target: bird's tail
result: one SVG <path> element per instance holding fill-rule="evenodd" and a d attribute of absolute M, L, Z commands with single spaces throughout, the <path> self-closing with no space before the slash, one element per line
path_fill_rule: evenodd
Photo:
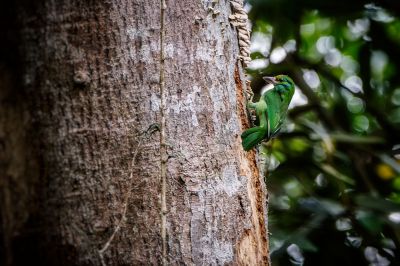
<path fill-rule="evenodd" d="M 242 140 L 242 145 L 245 151 L 248 151 L 254 147 L 259 143 L 266 137 L 267 137 L 267 129 L 263 127 L 253 127 L 243 132 L 241 136 Z"/>

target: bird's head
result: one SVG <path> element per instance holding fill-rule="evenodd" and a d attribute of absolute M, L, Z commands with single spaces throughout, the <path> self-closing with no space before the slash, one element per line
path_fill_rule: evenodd
<path fill-rule="evenodd" d="M 262 78 L 267 82 L 267 83 L 275 85 L 282 84 L 287 84 L 291 87 L 293 87 L 295 86 L 293 81 L 289 76 L 285 75 L 278 75 L 274 77 L 269 77 L 267 76 Z"/>

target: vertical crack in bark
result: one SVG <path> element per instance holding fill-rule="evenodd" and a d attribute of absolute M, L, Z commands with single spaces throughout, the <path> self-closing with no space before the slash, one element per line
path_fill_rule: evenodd
<path fill-rule="evenodd" d="M 161 118 L 160 129 L 160 153 L 161 161 L 160 165 L 161 189 L 161 227 L 162 249 L 162 265 L 167 265 L 167 250 L 166 227 L 166 216 L 167 212 L 166 197 L 167 159 L 166 132 L 165 134 L 166 126 L 166 114 L 165 116 L 166 108 L 166 102 L 165 79 L 165 53 L 164 49 L 165 33 L 165 29 L 164 25 L 165 21 L 165 16 L 166 4 L 165 0 L 160 0 L 160 81 L 159 79 L 160 87 L 160 96 L 161 100 L 160 107 L 160 114 Z"/>

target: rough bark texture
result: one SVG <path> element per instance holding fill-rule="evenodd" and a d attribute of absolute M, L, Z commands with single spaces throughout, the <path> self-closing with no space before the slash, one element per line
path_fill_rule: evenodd
<path fill-rule="evenodd" d="M 160 175 L 160 136 L 158 131 L 147 129 L 160 121 L 160 1 L 56 1 L 44 0 L 21 5 L 24 74 L 22 79 L 29 96 L 27 100 L 31 111 L 40 170 L 38 210 L 31 215 L 39 222 L 30 232 L 32 238 L 41 243 L 34 253 L 43 265 L 128 265 L 161 264 L 162 258 Z M 266 222 L 265 189 L 257 168 L 254 152 L 245 153 L 241 147 L 240 132 L 248 126 L 243 97 L 245 85 L 241 67 L 237 60 L 239 54 L 236 31 L 229 23 L 230 5 L 228 1 L 190 1 L 166 0 L 165 21 L 165 133 L 168 155 L 166 181 L 166 223 L 167 263 L 191 265 L 268 265 L 268 248 Z"/>

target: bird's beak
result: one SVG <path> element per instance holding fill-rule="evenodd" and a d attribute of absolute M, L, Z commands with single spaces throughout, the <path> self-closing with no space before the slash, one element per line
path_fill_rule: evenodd
<path fill-rule="evenodd" d="M 262 78 L 268 83 L 266 84 L 274 84 L 275 86 L 276 82 L 276 81 L 274 77 L 273 77 L 266 76 Z"/>

